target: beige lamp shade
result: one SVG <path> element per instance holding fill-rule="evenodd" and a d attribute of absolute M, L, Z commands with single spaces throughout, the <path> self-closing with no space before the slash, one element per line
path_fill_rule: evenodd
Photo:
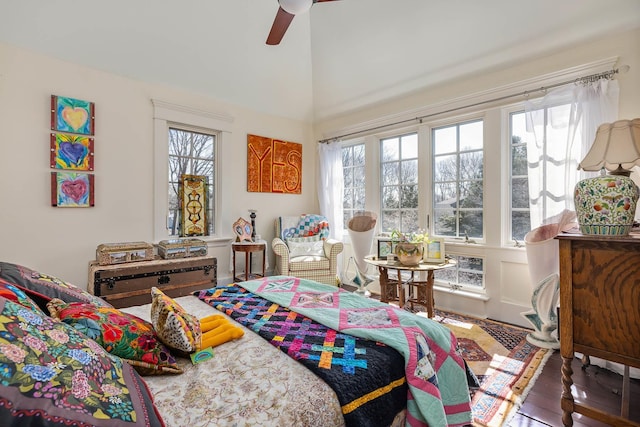
<path fill-rule="evenodd" d="M 615 170 L 620 167 L 627 170 L 631 169 L 635 165 L 640 165 L 640 117 L 632 120 L 620 120 L 613 123 L 608 123 L 600 125 L 597 130 L 594 142 L 588 153 L 578 165 L 578 169 L 582 169 L 586 171 L 598 171 L 604 168 L 610 171 Z"/>

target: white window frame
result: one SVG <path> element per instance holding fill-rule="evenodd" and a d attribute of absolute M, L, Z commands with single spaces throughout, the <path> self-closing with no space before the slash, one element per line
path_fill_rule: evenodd
<path fill-rule="evenodd" d="M 207 174 L 207 194 L 211 193 L 214 197 L 214 200 L 210 201 L 205 213 L 206 223 L 206 235 L 197 237 L 205 237 L 209 235 L 215 235 L 216 231 L 215 226 L 215 222 L 217 210 L 217 206 L 215 198 L 218 188 L 217 175 L 217 151 L 219 135 L 219 131 L 213 131 L 209 129 L 205 129 L 169 122 L 170 129 L 168 133 L 175 132 L 179 132 L 191 135 L 198 134 L 207 136 L 212 138 L 213 142 L 213 152 L 211 158 L 194 157 L 191 151 L 193 148 L 193 143 L 189 141 L 189 153 L 173 154 L 168 154 L 169 162 L 172 158 L 178 162 L 187 161 L 190 165 L 196 162 L 200 164 L 204 161 L 213 163 L 212 174 Z M 179 187 L 180 176 L 173 176 L 176 180 L 174 183 L 177 196 Z M 177 208 L 174 221 L 178 223 L 181 222 L 181 216 Z M 173 224 L 176 228 L 176 232 L 180 232 L 180 224 Z M 176 234 L 172 234 L 172 238 L 183 237 Z M 209 230 L 210 222 L 214 231 Z M 175 199 L 179 203 L 179 196 Z"/>
<path fill-rule="evenodd" d="M 154 242 L 171 238 L 167 230 L 169 184 L 168 159 L 169 155 L 168 134 L 170 126 L 194 130 L 198 129 L 202 132 L 216 134 L 215 180 L 218 184 L 214 194 L 216 210 L 214 226 L 215 234 L 208 236 L 200 236 L 199 238 L 206 241 L 212 246 L 225 246 L 229 239 L 221 234 L 223 221 L 227 220 L 220 209 L 229 198 L 225 192 L 224 187 L 219 184 L 224 173 L 224 162 L 222 157 L 224 144 L 231 142 L 231 135 L 234 118 L 226 114 L 209 112 L 179 105 L 160 100 L 152 99 L 153 109 L 154 131 L 154 225 Z"/>
<path fill-rule="evenodd" d="M 377 141 L 377 150 L 378 154 L 377 165 L 377 173 L 379 178 L 378 183 L 378 199 L 379 203 L 378 210 L 378 227 L 381 232 L 389 233 L 393 230 L 383 230 L 383 217 L 382 213 L 383 207 L 383 194 L 382 171 L 383 163 L 397 163 L 401 165 L 402 161 L 412 160 L 408 158 L 391 161 L 383 161 L 381 148 L 383 140 L 396 138 L 401 139 L 409 135 L 415 134 L 417 139 L 417 157 L 415 158 L 418 168 L 417 172 L 416 183 L 418 190 L 418 206 L 415 208 L 417 217 L 419 229 L 426 229 L 423 216 L 420 214 L 423 200 L 422 200 L 420 188 L 424 188 L 421 180 L 420 167 L 420 161 L 421 151 L 420 147 L 422 134 L 416 127 L 405 129 L 401 129 L 378 136 Z M 419 230 L 399 230 L 404 232 L 417 231 Z M 401 187 L 403 183 L 398 183 L 395 187 Z M 393 211 L 402 211 L 402 208 L 398 208 Z M 402 228 L 402 221 L 399 227 Z"/>
<path fill-rule="evenodd" d="M 520 102 L 502 108 L 502 118 L 504 125 L 505 155 L 507 166 L 506 171 L 507 173 L 505 181 L 507 190 L 505 200 L 506 214 L 503 228 L 504 238 L 504 246 L 511 246 L 524 245 L 524 239 L 519 240 L 513 239 L 512 218 L 512 206 L 513 202 L 511 189 L 513 165 L 512 163 L 511 122 L 511 114 L 524 112 L 524 102 Z"/>
<path fill-rule="evenodd" d="M 434 175 L 436 157 L 434 153 L 434 146 L 435 142 L 433 138 L 434 132 L 439 129 L 450 127 L 456 127 L 457 138 L 455 151 L 446 155 L 455 155 L 459 162 L 461 154 L 471 152 L 481 152 L 483 168 L 482 175 L 482 182 L 483 204 L 480 210 L 482 213 L 482 237 L 470 236 L 473 239 L 485 242 L 486 238 L 485 234 L 486 230 L 486 208 L 485 195 L 486 171 L 485 130 L 486 124 L 484 116 L 470 119 L 466 118 L 451 121 L 446 124 L 435 125 L 431 127 L 431 137 L 430 142 L 432 153 L 430 157 L 432 171 L 431 176 L 432 180 L 429 193 L 430 195 L 430 208 L 429 210 L 432 223 L 430 224 L 432 232 L 434 230 L 436 214 L 433 202 L 433 197 L 435 181 L 433 181 Z M 459 128 L 464 125 L 477 122 L 481 122 L 483 131 L 482 149 L 478 149 L 461 151 L 459 144 Z M 440 236 L 434 233 L 433 234 L 448 240 L 457 241 L 466 239 L 461 234 L 461 230 L 457 230 L 457 235 L 452 236 L 444 235 Z M 460 180 L 460 170 L 458 164 L 458 175 L 454 181 L 458 187 Z M 461 207 L 458 208 L 457 219 L 458 224 Z"/>
<path fill-rule="evenodd" d="M 365 195 L 365 205 L 359 210 L 367 210 L 367 191 L 366 187 L 367 181 L 367 163 L 368 165 L 367 156 L 367 145 L 363 139 L 355 139 L 347 142 L 342 145 L 342 150 L 354 147 L 355 146 L 362 146 L 364 151 L 364 163 L 363 163 L 365 179 L 364 185 Z M 344 226 L 344 234 L 348 233 L 348 225 L 345 221 Z M 343 164 L 343 175 L 344 173 L 345 167 Z M 344 204 L 343 206 L 343 218 L 344 216 Z M 353 165 L 349 167 L 353 170 Z M 344 203 L 344 197 L 342 202 Z M 355 211 L 359 209 L 354 209 Z"/>

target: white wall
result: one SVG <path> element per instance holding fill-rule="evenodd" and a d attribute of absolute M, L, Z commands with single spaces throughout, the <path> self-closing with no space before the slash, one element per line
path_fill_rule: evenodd
<path fill-rule="evenodd" d="M 322 139 L 419 116 L 415 112 L 436 110 L 437 106 L 447 102 L 506 87 L 510 85 L 576 67 L 617 57 L 619 65 L 625 64 L 630 66 L 630 72 L 616 76 L 620 87 L 619 117 L 628 119 L 640 117 L 640 29 L 618 34 L 609 38 L 594 40 L 545 57 L 535 58 L 510 68 L 500 69 L 419 91 L 327 120 L 314 123 L 315 138 Z M 508 220 L 504 215 L 508 201 L 508 188 L 502 184 L 508 173 L 506 169 L 508 153 L 504 153 L 503 129 L 486 126 L 485 132 L 485 233 L 486 243 L 482 245 L 448 244 L 446 251 L 485 258 L 485 283 L 488 300 L 476 299 L 450 292 L 436 292 L 435 298 L 437 307 L 478 315 L 529 326 L 520 313 L 529 309 L 533 287 L 530 282 L 525 249 L 503 246 L 501 231 Z M 486 110 L 485 118 L 500 116 L 500 107 Z M 429 126 L 442 118 L 437 116 L 433 121 L 425 120 L 423 126 Z M 375 164 L 368 170 L 376 174 Z M 345 253 L 351 252 L 347 242 Z M 383 128 L 378 134 L 389 131 Z M 492 189 L 504 189 L 500 193 Z"/>
<path fill-rule="evenodd" d="M 606 38 L 593 40 L 543 57 L 533 57 L 529 60 L 510 67 L 503 67 L 483 73 L 477 73 L 462 79 L 453 80 L 446 83 L 390 98 L 386 101 L 373 104 L 368 107 L 337 115 L 329 119 L 314 122 L 314 131 L 316 138 L 320 139 L 340 135 L 343 131 L 356 129 L 368 122 L 435 105 L 440 103 L 505 86 L 510 84 L 611 57 L 619 57 L 619 63 L 631 66 L 630 72 L 617 77 L 620 84 L 620 118 L 631 118 L 640 116 L 640 32 L 639 28 Z"/>
<path fill-rule="evenodd" d="M 219 185 L 224 186 L 227 197 L 221 207 L 225 221 L 220 232 L 231 238 L 231 223 L 241 216 L 249 220 L 248 208 L 257 208 L 256 230 L 269 242 L 274 235 L 273 222 L 278 215 L 318 211 L 315 184 L 316 144 L 312 139 L 310 123 L 276 117 L 237 107 L 195 94 L 125 78 L 54 59 L 0 43 L 0 147 L 0 260 L 24 265 L 84 287 L 87 282 L 88 262 L 94 259 L 97 245 L 108 242 L 139 241 L 153 242 L 153 117 L 152 98 L 211 112 L 222 113 L 233 117 L 231 140 L 219 149 L 224 173 Z M 52 94 L 93 101 L 96 109 L 95 152 L 95 208 L 55 208 L 50 205 L 50 173 L 49 162 L 50 98 Z M 248 133 L 303 143 L 303 179 L 301 196 L 246 192 L 246 142 Z M 218 257 L 218 278 L 229 278 L 229 245 L 210 248 L 210 254 Z"/>

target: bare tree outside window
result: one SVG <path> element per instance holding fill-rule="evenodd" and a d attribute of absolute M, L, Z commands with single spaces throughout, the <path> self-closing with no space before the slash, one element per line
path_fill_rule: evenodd
<path fill-rule="evenodd" d="M 208 202 L 206 214 L 207 220 L 207 230 L 206 235 L 214 235 L 215 213 L 215 189 L 216 185 L 215 178 L 215 147 L 216 135 L 175 128 L 170 128 L 168 133 L 169 149 L 169 216 L 167 225 L 171 236 L 181 236 L 183 232 L 180 228 L 181 220 L 181 213 L 179 195 L 179 182 L 183 174 L 199 175 L 207 177 L 207 198 Z"/>
<path fill-rule="evenodd" d="M 365 210 L 365 146 L 363 142 L 359 144 L 344 146 L 342 150 L 343 180 L 343 223 L 346 225 L 353 216 L 355 212 Z"/>
<path fill-rule="evenodd" d="M 381 161 L 380 165 L 381 189 L 381 217 L 382 231 L 388 232 L 397 229 L 407 233 L 419 230 L 418 201 L 418 137 L 417 132 L 383 139 L 380 142 Z"/>
<path fill-rule="evenodd" d="M 527 152 L 526 141 L 525 137 L 526 132 L 525 119 L 525 114 L 523 111 L 510 114 L 511 165 L 511 240 L 523 241 L 525 236 L 531 229 L 528 175 Z"/>
<path fill-rule="evenodd" d="M 432 201 L 433 200 L 434 234 L 443 236 L 483 238 L 483 122 L 479 120 L 433 129 L 433 168 L 434 172 Z"/>

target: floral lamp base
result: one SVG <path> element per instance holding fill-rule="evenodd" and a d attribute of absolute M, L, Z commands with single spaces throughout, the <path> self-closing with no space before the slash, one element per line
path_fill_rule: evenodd
<path fill-rule="evenodd" d="M 575 189 L 574 199 L 578 222 L 582 234 L 619 236 L 629 234 L 633 225 L 638 197 L 638 188 L 631 178 L 619 175 L 606 175 L 582 180 L 577 183 Z"/>

